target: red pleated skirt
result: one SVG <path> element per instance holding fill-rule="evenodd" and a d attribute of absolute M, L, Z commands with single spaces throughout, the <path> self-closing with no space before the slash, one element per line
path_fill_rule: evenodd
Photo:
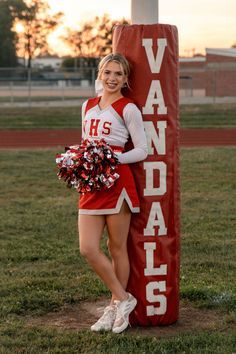
<path fill-rule="evenodd" d="M 122 205 L 123 201 L 126 201 L 132 213 L 138 213 L 140 210 L 140 204 L 137 191 L 132 173 L 130 168 L 128 164 L 119 164 L 117 172 L 120 176 L 112 187 L 106 190 L 90 192 L 80 195 L 79 202 L 78 201 L 79 214 L 96 215 L 102 215 L 115 214 L 119 213 L 120 209 Z"/>

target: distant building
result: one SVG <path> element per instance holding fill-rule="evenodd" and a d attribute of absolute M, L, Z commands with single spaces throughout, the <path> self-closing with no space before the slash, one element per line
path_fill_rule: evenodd
<path fill-rule="evenodd" d="M 224 96 L 236 96 L 236 48 L 224 49 L 216 49 L 206 48 L 206 96 L 215 96 L 219 97 Z"/>
<path fill-rule="evenodd" d="M 188 95 L 215 96 L 219 97 L 228 96 L 236 96 L 236 48 L 223 49 L 211 48 L 206 48 L 206 56 L 197 56 L 190 58 L 180 58 L 180 89 L 184 95 Z"/>
<path fill-rule="evenodd" d="M 61 64 L 63 60 L 62 58 L 58 57 L 48 56 L 44 56 L 46 57 L 38 57 L 33 59 L 32 62 L 32 67 L 37 68 L 42 68 L 49 67 L 53 69 L 57 69 L 60 68 Z"/>
<path fill-rule="evenodd" d="M 64 58 L 62 58 L 54 56 L 43 56 L 41 57 L 33 58 L 32 61 L 32 68 L 36 68 L 40 69 L 45 68 L 59 69 Z M 25 59 L 21 58 L 18 58 L 18 60 L 19 64 L 24 65 L 25 65 Z"/>
<path fill-rule="evenodd" d="M 198 55 L 190 58 L 179 58 L 180 64 L 180 94 L 187 96 L 192 96 L 194 91 L 194 95 L 205 96 L 205 85 L 206 77 L 205 73 L 206 57 L 202 55 Z"/>

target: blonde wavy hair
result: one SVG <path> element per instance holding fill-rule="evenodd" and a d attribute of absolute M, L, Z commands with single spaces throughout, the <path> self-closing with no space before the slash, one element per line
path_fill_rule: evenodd
<path fill-rule="evenodd" d="M 114 53 L 116 54 L 109 54 L 103 58 L 102 59 L 99 63 L 98 68 L 98 72 L 97 79 L 99 80 L 101 77 L 102 73 L 106 66 L 109 62 L 115 62 L 119 64 L 123 70 L 124 73 L 127 78 L 127 86 L 129 87 L 128 79 L 131 70 L 130 65 L 128 61 L 123 55 L 119 53 Z"/>

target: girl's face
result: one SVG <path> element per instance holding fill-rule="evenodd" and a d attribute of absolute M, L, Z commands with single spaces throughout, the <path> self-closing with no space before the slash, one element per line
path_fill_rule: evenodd
<path fill-rule="evenodd" d="M 107 63 L 101 74 L 100 79 L 102 83 L 104 90 L 108 93 L 117 93 L 121 91 L 121 89 L 127 81 L 127 78 L 121 65 L 114 61 L 110 61 L 112 62 Z"/>

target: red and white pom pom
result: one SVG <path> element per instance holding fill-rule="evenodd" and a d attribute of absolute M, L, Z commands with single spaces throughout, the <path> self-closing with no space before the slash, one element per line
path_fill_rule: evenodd
<path fill-rule="evenodd" d="M 90 141 L 86 139 L 81 142 L 81 144 L 65 148 L 66 149 L 65 153 L 57 154 L 56 159 L 56 163 L 59 170 L 57 174 L 59 179 L 63 179 L 67 184 L 68 187 L 74 187 L 78 192 L 83 194 L 85 193 L 109 188 L 113 186 L 115 182 L 119 177 L 117 170 L 118 159 L 110 146 L 103 140 L 98 140 Z"/>

